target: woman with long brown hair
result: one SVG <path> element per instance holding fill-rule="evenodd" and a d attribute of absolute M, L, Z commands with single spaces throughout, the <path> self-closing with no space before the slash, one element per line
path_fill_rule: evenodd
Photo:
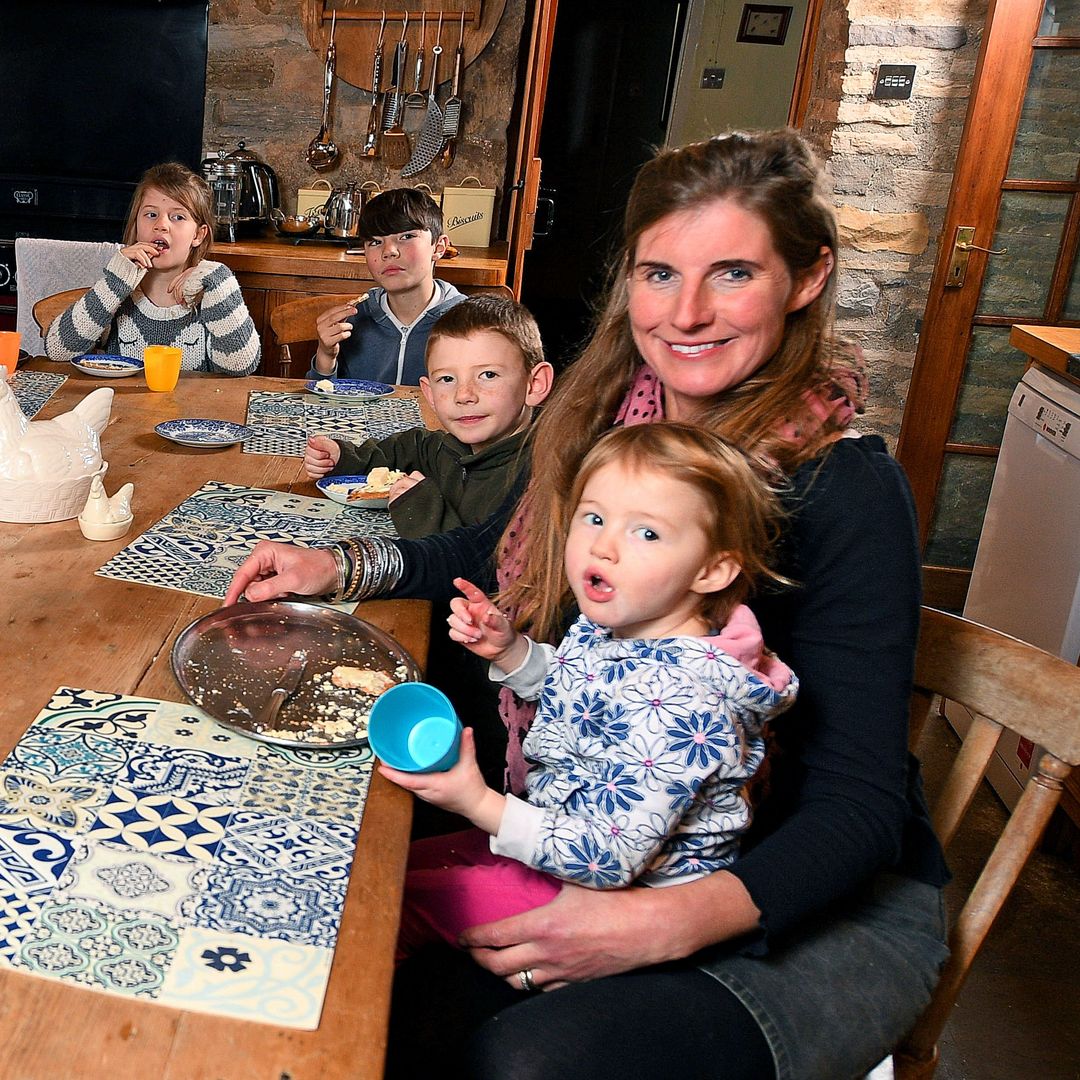
<path fill-rule="evenodd" d="M 572 481 L 585 454 L 607 428 L 665 418 L 709 427 L 782 476 L 786 518 L 776 567 L 790 583 L 752 598 L 767 644 L 794 668 L 803 689 L 793 709 L 775 723 L 768 782 L 740 858 L 728 868 L 676 888 L 633 888 L 604 893 L 566 885 L 548 905 L 465 933 L 475 965 L 450 950 L 420 954 L 399 970 L 387 1074 L 486 1077 L 652 1077 L 668 1071 L 687 1076 L 822 1078 L 857 1076 L 871 1068 L 907 1030 L 927 1000 L 945 954 L 941 887 L 947 875 L 921 796 L 917 763 L 906 753 L 907 707 L 918 622 L 919 568 L 913 508 L 904 476 L 878 437 L 844 438 L 865 385 L 831 331 L 837 244 L 834 220 L 812 155 L 797 134 L 783 132 L 735 134 L 661 153 L 641 170 L 627 203 L 625 248 L 595 333 L 580 359 L 564 374 L 534 432 L 531 480 L 520 504 L 494 522 L 417 542 L 363 540 L 357 558 L 262 544 L 239 572 L 227 598 L 261 600 L 292 591 L 445 597 L 455 576 L 483 582 L 497 546 L 502 599 L 533 637 L 554 640 L 572 615 L 555 553 L 565 529 Z M 510 788 L 524 778 L 519 742 L 529 717 L 517 702 L 505 702 Z"/>

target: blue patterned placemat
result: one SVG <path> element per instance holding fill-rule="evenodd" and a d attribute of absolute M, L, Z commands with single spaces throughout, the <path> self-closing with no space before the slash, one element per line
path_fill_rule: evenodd
<path fill-rule="evenodd" d="M 153 526 L 121 550 L 96 572 L 100 576 L 214 597 L 223 598 L 235 571 L 260 539 L 290 542 L 307 547 L 324 545 L 349 536 L 398 536 L 387 511 L 352 509 L 334 501 L 210 481 Z"/>
<path fill-rule="evenodd" d="M 381 439 L 401 431 L 423 426 L 419 403 L 413 398 L 390 398 L 371 401 L 332 403 L 308 394 L 250 391 L 245 424 L 256 432 L 244 442 L 243 452 L 303 457 L 308 434 L 319 434 L 354 442 L 361 442 L 370 438 Z"/>
<path fill-rule="evenodd" d="M 61 687 L 0 766 L 0 965 L 85 988 L 146 999 L 179 1008 L 310 1030 L 318 1025 L 372 768 L 371 750 L 309 751 L 273 747 L 224 730 L 194 706 Z"/>
<path fill-rule="evenodd" d="M 13 389 L 16 400 L 24 414 L 30 419 L 37 415 L 47 402 L 66 380 L 68 376 L 44 372 L 17 370 L 9 384 Z"/>

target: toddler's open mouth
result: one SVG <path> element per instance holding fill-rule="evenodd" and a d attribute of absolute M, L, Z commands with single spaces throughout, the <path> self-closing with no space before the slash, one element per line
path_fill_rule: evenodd
<path fill-rule="evenodd" d="M 158 250 L 160 252 L 167 250 L 169 246 L 165 240 L 159 238 L 152 241 L 154 245 Z"/>

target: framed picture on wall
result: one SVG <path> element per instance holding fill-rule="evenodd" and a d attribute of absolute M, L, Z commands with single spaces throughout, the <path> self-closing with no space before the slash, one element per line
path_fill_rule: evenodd
<path fill-rule="evenodd" d="M 748 3 L 743 6 L 741 21 L 736 39 L 739 42 L 778 45 L 784 44 L 789 23 L 793 9 L 791 6 L 779 6 Z"/>

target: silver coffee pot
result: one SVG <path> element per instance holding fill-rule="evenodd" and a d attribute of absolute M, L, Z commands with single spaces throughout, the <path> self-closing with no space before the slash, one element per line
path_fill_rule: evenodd
<path fill-rule="evenodd" d="M 362 193 L 358 184 L 354 180 L 345 187 L 335 189 L 328 198 L 325 206 L 324 219 L 326 232 L 331 236 L 343 239 L 355 239 L 359 234 L 359 222 L 363 199 Z"/>

